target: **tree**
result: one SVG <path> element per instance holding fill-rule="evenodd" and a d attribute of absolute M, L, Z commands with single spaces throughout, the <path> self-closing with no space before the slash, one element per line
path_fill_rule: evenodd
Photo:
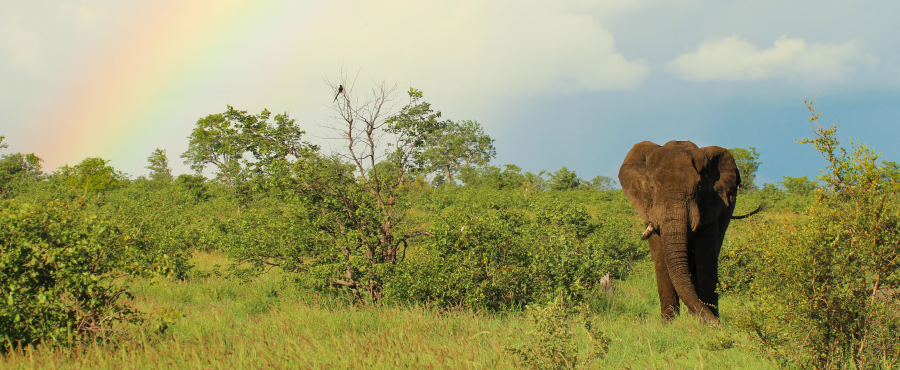
<path fill-rule="evenodd" d="M 523 187 L 526 181 L 526 177 L 521 172 L 522 168 L 513 164 L 505 164 L 502 172 L 500 172 L 500 183 L 498 187 L 501 189 L 515 189 Z"/>
<path fill-rule="evenodd" d="M 197 121 L 195 128 L 189 137 L 189 149 L 180 156 L 185 159 L 184 163 L 188 165 L 200 175 L 207 166 L 212 165 L 217 167 L 217 179 L 232 187 L 236 183 L 241 169 L 241 162 L 247 146 L 239 128 L 226 118 L 226 114 L 211 114 Z M 228 112 L 234 109 L 228 106 Z"/>
<path fill-rule="evenodd" d="M 550 174 L 549 186 L 551 190 L 572 190 L 584 185 L 584 180 L 577 176 L 575 172 L 568 169 L 567 167 L 563 166 L 557 171 Z"/>
<path fill-rule="evenodd" d="M 85 193 L 92 192 L 101 192 L 117 188 L 123 185 L 128 180 L 128 176 L 108 165 L 109 161 L 98 157 L 87 158 L 78 164 L 72 167 L 66 166 L 62 167 L 58 172 L 71 187 L 83 190 Z"/>
<path fill-rule="evenodd" d="M 441 113 L 434 111 L 429 103 L 422 101 L 423 93 L 415 89 L 408 90 L 409 103 L 396 113 L 392 112 L 395 100 L 394 88 L 381 83 L 359 97 L 353 83 L 343 76 L 341 80 L 330 84 L 336 93 L 342 85 L 343 91 L 332 105 L 334 123 L 332 127 L 344 148 L 331 156 L 311 156 L 308 161 L 299 162 L 293 167 L 299 190 L 308 201 L 310 219 L 326 237 L 327 247 L 312 252 L 303 268 L 314 271 L 334 285 L 347 289 L 360 300 L 378 302 L 382 297 L 386 276 L 392 268 L 405 257 L 405 248 L 408 238 L 430 234 L 424 230 L 401 232 L 409 204 L 404 199 L 404 188 L 410 175 L 425 168 L 423 154 L 427 147 L 427 139 L 443 128 L 446 123 L 440 120 Z"/>
<path fill-rule="evenodd" d="M 32 153 L 28 154 L 18 153 L 0 155 L 0 197 L 10 197 L 16 187 L 20 185 L 24 180 L 38 180 L 43 173 L 41 170 L 43 160 Z M 5 136 L 0 135 L 0 149 L 8 148 L 8 144 L 3 143 Z"/>
<path fill-rule="evenodd" d="M 756 173 L 762 162 L 759 162 L 759 155 L 754 147 L 749 147 L 748 149 L 740 148 L 730 148 L 728 150 L 732 155 L 738 168 L 741 178 L 741 182 L 739 192 L 744 193 L 750 192 L 757 189 L 755 182 Z"/>
<path fill-rule="evenodd" d="M 464 120 L 459 122 L 446 121 L 441 123 L 441 128 L 428 138 L 423 154 L 428 172 L 439 172 L 444 176 L 447 183 L 453 183 L 453 174 L 459 173 L 462 169 L 466 169 L 487 164 L 490 160 L 496 156 L 496 150 L 493 145 L 495 140 L 490 138 L 483 130 L 479 123 L 473 120 Z"/>
<path fill-rule="evenodd" d="M 895 182 L 900 183 L 900 165 L 894 161 L 889 161 L 883 160 L 882 163 L 885 175 L 885 179 L 883 181 L 887 182 L 891 181 Z"/>
<path fill-rule="evenodd" d="M 616 185 L 616 181 L 612 178 L 600 175 L 599 175 L 589 181 L 588 185 L 592 188 L 601 191 L 610 191 L 615 189 Z"/>
<path fill-rule="evenodd" d="M 0 156 L 0 197 L 8 197 L 15 192 L 15 188 L 27 180 L 34 181 L 38 180 L 42 174 L 41 167 L 42 159 L 33 154 L 13 153 Z"/>
<path fill-rule="evenodd" d="M 173 181 L 172 171 L 169 165 L 165 150 L 157 148 L 154 151 L 148 159 L 149 164 L 146 168 L 152 170 L 149 176 L 152 181 L 156 181 L 168 183 Z"/>
<path fill-rule="evenodd" d="M 810 180 L 805 176 L 797 177 L 783 176 L 784 180 L 780 183 L 787 192 L 799 195 L 806 196 L 812 195 L 815 190 L 819 188 L 815 181 Z"/>
<path fill-rule="evenodd" d="M 232 187 L 245 184 L 249 180 L 258 180 L 256 184 L 263 188 L 269 188 L 280 179 L 290 176 L 290 168 L 296 161 L 309 156 L 317 151 L 318 147 L 303 140 L 304 132 L 286 113 L 275 115 L 273 124 L 269 122 L 272 113 L 264 109 L 259 115 L 252 115 L 245 111 L 236 110 L 229 105 L 225 113 L 209 115 L 197 121 L 197 126 L 189 137 L 189 149 L 180 156 L 199 174 L 208 166 L 215 166 L 218 180 Z"/>

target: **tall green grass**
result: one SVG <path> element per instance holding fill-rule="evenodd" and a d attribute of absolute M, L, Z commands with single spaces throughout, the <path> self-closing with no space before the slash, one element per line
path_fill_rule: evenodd
<path fill-rule="evenodd" d="M 10 353 L 0 359 L 0 368 L 50 369 L 73 368 L 129 369 L 232 368 L 390 369 L 397 368 L 447 369 L 522 369 L 519 360 L 507 349 L 523 343 L 531 331 L 520 313 L 497 314 L 466 311 L 443 311 L 421 306 L 360 306 L 331 297 L 297 290 L 288 278 L 274 271 L 248 283 L 223 277 L 221 267 L 228 263 L 221 255 L 199 253 L 193 258 L 194 272 L 185 281 L 171 280 L 160 281 L 138 280 L 132 282 L 136 307 L 150 315 L 144 326 L 115 342 L 73 349 L 29 348 Z M 588 310 L 600 318 L 605 334 L 612 339 L 607 357 L 583 365 L 587 368 L 635 369 L 654 368 L 731 368 L 763 369 L 775 367 L 754 350 L 746 337 L 732 332 L 728 326 L 729 299 L 723 298 L 723 325 L 712 329 L 687 314 L 669 324 L 660 323 L 651 264 L 636 266 L 632 279 L 619 282 L 613 295 L 597 293 L 588 300 Z M 168 326 L 162 334 L 158 334 L 159 322 Z M 586 341 L 586 333 L 581 333 L 578 341 Z"/>

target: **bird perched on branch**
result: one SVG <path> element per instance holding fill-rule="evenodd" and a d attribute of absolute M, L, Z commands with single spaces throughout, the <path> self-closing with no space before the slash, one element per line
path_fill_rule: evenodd
<path fill-rule="evenodd" d="M 343 91 L 344 90 L 342 85 L 339 85 L 339 88 L 337 93 L 333 101 L 334 102 L 335 102 L 337 98 Z"/>

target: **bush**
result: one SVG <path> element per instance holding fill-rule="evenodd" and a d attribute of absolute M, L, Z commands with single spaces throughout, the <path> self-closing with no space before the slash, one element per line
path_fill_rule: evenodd
<path fill-rule="evenodd" d="M 8 350 L 17 346 L 41 343 L 68 345 L 87 340 L 102 339 L 117 331 L 122 324 L 137 321 L 137 314 L 123 300 L 131 297 L 116 272 L 129 246 L 128 237 L 109 223 L 87 215 L 77 208 L 58 203 L 36 206 L 6 201 L 0 204 L 0 239 L 3 243 L 0 264 L 0 300 L 0 348 Z"/>
<path fill-rule="evenodd" d="M 526 342 L 509 349 L 521 358 L 524 365 L 537 369 L 570 369 L 583 367 L 593 360 L 603 358 L 608 350 L 608 346 L 611 340 L 600 330 L 595 320 L 591 320 L 587 315 L 567 307 L 562 299 L 558 298 L 552 302 L 542 306 L 530 306 L 526 312 L 526 318 L 532 328 L 527 337 Z M 580 348 L 577 333 L 578 329 L 583 329 L 587 337 L 585 349 Z"/>
<path fill-rule="evenodd" d="M 827 187 L 816 191 L 815 200 L 802 217 L 751 220 L 747 232 L 723 258 L 739 268 L 731 269 L 730 285 L 722 286 L 729 292 L 738 294 L 745 305 L 738 323 L 757 337 L 774 356 L 784 363 L 805 368 L 894 368 L 900 359 L 900 342 L 896 334 L 900 328 L 900 317 L 897 313 L 896 287 L 900 284 L 900 201 L 897 197 L 900 184 L 887 175 L 888 167 L 876 165 L 878 156 L 863 144 L 854 143 L 849 153 L 835 138 L 836 127 L 821 128 L 817 123 L 818 116 L 810 104 L 816 138 L 800 141 L 812 144 L 829 162 L 828 170 L 820 177 Z"/>
<path fill-rule="evenodd" d="M 32 154 L 13 153 L 0 156 L 0 198 L 10 198 L 18 193 L 30 182 L 38 180 L 42 176 L 41 167 L 42 159 Z"/>
<path fill-rule="evenodd" d="M 602 192 L 592 191 L 539 193 L 529 196 L 517 191 L 457 188 L 441 188 L 431 202 L 434 221 L 429 230 L 433 235 L 408 252 L 408 258 L 394 269 L 384 295 L 394 300 L 427 302 L 444 307 L 466 307 L 478 309 L 507 309 L 552 300 L 561 293 L 568 299 L 578 300 L 608 272 L 617 278 L 625 277 L 634 262 L 648 257 L 647 247 L 639 241 L 640 230 L 634 230 L 633 209 L 619 208 L 621 193 L 600 203 L 598 198 L 609 197 Z M 584 203 L 594 203 L 595 215 L 591 213 Z M 574 197 L 573 193 L 582 193 L 585 197 Z"/>

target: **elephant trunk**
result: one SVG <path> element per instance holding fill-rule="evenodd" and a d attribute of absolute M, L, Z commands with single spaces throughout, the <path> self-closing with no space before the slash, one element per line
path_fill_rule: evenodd
<path fill-rule="evenodd" d="M 711 325 L 716 326 L 719 320 L 706 305 L 701 301 L 691 280 L 689 266 L 687 236 L 689 231 L 697 226 L 694 220 L 700 215 L 691 215 L 695 210 L 689 208 L 693 202 L 684 202 L 680 204 L 676 203 L 671 207 L 667 207 L 667 216 L 661 226 L 661 235 L 664 239 L 665 245 L 665 258 L 670 278 L 678 295 L 693 313 L 698 314 Z"/>

